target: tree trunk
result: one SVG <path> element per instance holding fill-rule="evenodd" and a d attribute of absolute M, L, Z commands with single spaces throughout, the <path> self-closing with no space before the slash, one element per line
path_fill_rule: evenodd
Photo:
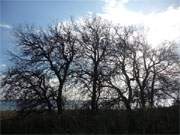
<path fill-rule="evenodd" d="M 91 108 L 93 112 L 96 112 L 98 110 L 97 99 L 96 101 L 97 97 L 97 66 L 95 63 L 94 69 L 93 82 L 92 96 L 91 103 Z"/>
<path fill-rule="evenodd" d="M 98 110 L 97 99 L 96 101 L 97 97 L 97 93 L 96 89 L 97 87 L 96 78 L 94 78 L 93 85 L 92 96 L 91 103 L 91 107 L 92 111 L 97 111 Z"/>
<path fill-rule="evenodd" d="M 93 90 L 92 96 L 91 107 L 92 111 L 95 112 L 98 110 L 96 98 L 97 98 L 96 94 L 96 90 Z"/>
<path fill-rule="evenodd" d="M 142 109 L 145 109 L 145 103 L 144 94 L 144 90 L 142 90 L 144 89 L 140 90 L 140 94 L 141 104 Z"/>
<path fill-rule="evenodd" d="M 150 103 L 150 107 L 153 108 L 154 106 L 154 90 L 153 88 L 151 92 Z"/>
<path fill-rule="evenodd" d="M 51 112 L 52 110 L 52 106 L 50 102 L 51 101 L 47 101 L 48 107 L 48 111 Z"/>
<path fill-rule="evenodd" d="M 63 108 L 63 103 L 62 94 L 62 90 L 63 86 L 61 85 L 60 84 L 58 91 L 57 104 L 58 114 L 62 114 Z"/>
<path fill-rule="evenodd" d="M 150 100 L 150 107 L 153 108 L 154 106 L 154 88 L 156 76 L 155 69 L 155 67 L 152 68 L 154 68 L 154 72 L 151 86 Z"/>

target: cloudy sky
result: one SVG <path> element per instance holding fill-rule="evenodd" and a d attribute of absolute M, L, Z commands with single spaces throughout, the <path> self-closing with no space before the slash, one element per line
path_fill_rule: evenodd
<path fill-rule="evenodd" d="M 16 51 L 14 43 L 14 39 L 12 34 L 13 28 L 21 24 L 33 24 L 38 26 L 47 27 L 48 25 L 58 21 L 63 21 L 67 20 L 71 17 L 78 19 L 84 16 L 91 14 L 95 14 L 103 17 L 115 23 L 119 23 L 122 25 L 133 25 L 144 26 L 145 30 L 148 41 L 154 46 L 158 46 L 162 41 L 166 40 L 175 41 L 180 44 L 180 0 L 98 0 L 36 0 L 0 0 L 0 71 L 5 70 L 10 63 L 8 61 L 7 50 L 11 50 Z"/>

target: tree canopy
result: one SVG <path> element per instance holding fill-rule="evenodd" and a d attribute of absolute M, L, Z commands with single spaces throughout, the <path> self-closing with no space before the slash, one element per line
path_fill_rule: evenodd
<path fill-rule="evenodd" d="M 107 21 L 99 17 L 93 17 L 91 18 L 86 18 L 80 22 L 73 22 L 60 23 L 51 26 L 46 29 L 42 29 L 31 26 L 22 27 L 15 30 L 15 36 L 17 40 L 17 46 L 20 50 L 18 54 L 12 53 L 12 62 L 15 64 L 6 72 L 1 85 L 2 86 L 7 99 L 17 99 L 21 101 L 21 107 L 24 109 L 32 109 L 36 108 L 47 109 L 50 111 L 53 109 L 57 109 L 59 113 L 62 113 L 65 100 L 63 93 L 67 90 L 70 91 L 75 88 L 82 96 L 82 100 L 90 101 L 85 106 L 89 106 L 92 111 L 96 111 L 101 108 L 105 108 L 124 107 L 128 110 L 136 108 L 140 108 L 144 109 L 148 107 L 155 107 L 160 104 L 161 100 L 170 98 L 176 100 L 178 99 L 180 86 L 179 78 L 180 68 L 180 58 L 176 51 L 177 44 L 170 42 L 166 42 L 162 43 L 161 47 L 153 48 L 147 41 L 144 35 L 138 31 L 137 27 L 114 25 Z M 56 87 L 52 86 L 51 80 L 57 79 L 57 83 Z"/>

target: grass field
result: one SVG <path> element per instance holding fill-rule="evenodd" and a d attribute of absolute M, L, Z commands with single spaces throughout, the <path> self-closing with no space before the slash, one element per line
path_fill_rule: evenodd
<path fill-rule="evenodd" d="M 82 110 L 69 110 L 65 111 L 62 115 L 59 115 L 55 112 L 47 113 L 49 112 L 36 112 L 30 113 L 26 116 L 15 112 L 1 112 L 1 133 L 17 133 L 15 134 L 24 133 L 22 134 L 29 133 L 71 133 L 69 134 L 76 133 L 80 133 L 84 134 L 91 133 L 97 133 L 101 134 L 104 133 L 108 134 L 131 133 L 138 133 L 136 134 L 145 133 L 158 133 L 175 134 L 179 134 L 179 107 L 172 107 L 168 108 L 162 108 L 150 110 L 146 110 L 143 114 L 140 110 L 133 111 L 131 115 L 131 120 L 129 120 L 129 115 L 127 115 L 126 111 L 111 110 L 107 111 L 101 111 L 97 113 L 92 113 L 88 111 Z"/>

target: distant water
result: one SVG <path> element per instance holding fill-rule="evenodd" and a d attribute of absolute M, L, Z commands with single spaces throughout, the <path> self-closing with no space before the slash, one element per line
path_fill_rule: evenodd
<path fill-rule="evenodd" d="M 0 111 L 14 110 L 16 110 L 16 102 L 14 101 L 12 101 L 0 100 Z"/>
<path fill-rule="evenodd" d="M 15 110 L 17 110 L 17 103 L 18 102 L 14 101 L 0 100 L 0 111 Z M 82 106 L 84 102 L 85 101 L 77 100 L 69 100 L 65 102 L 65 108 L 68 109 L 74 109 L 82 107 Z"/>

